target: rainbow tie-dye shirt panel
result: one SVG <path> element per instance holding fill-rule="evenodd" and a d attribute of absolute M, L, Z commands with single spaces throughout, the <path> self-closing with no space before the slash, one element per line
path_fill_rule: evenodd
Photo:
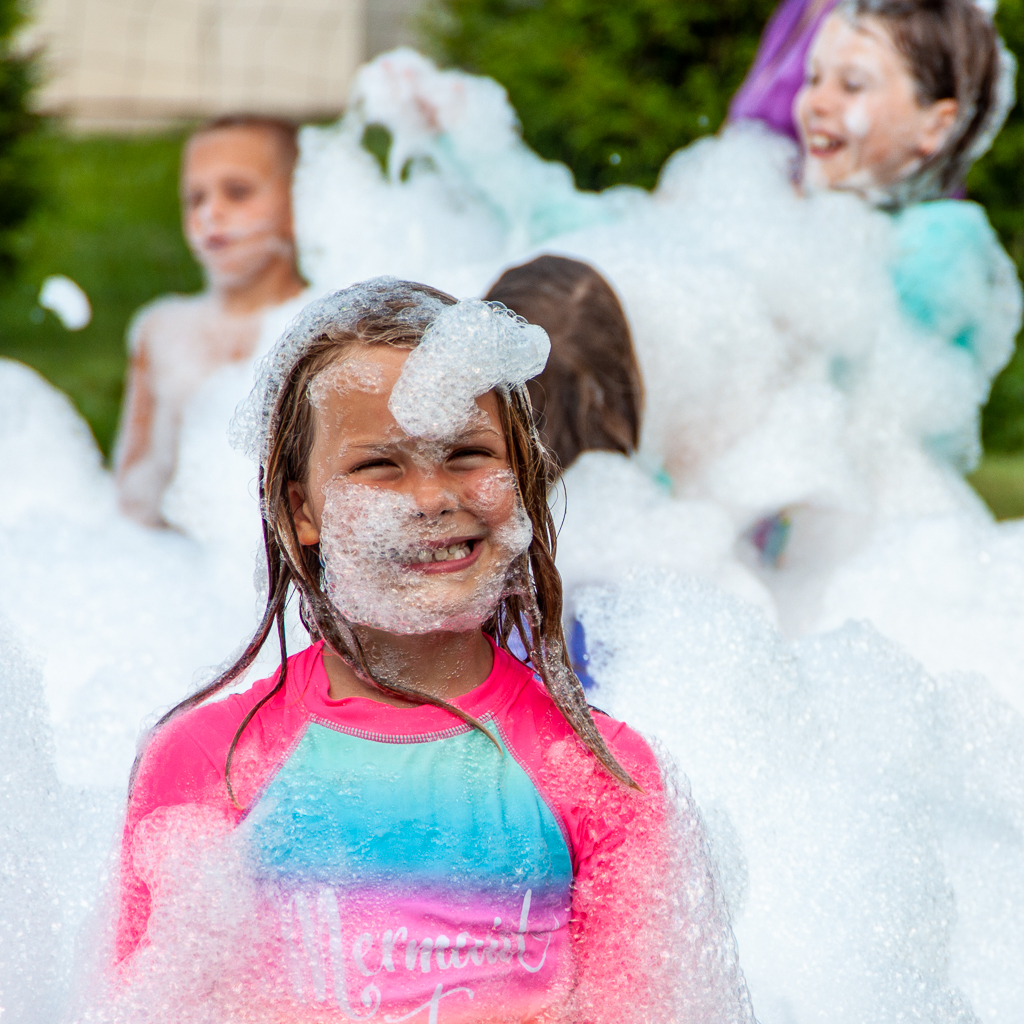
<path fill-rule="evenodd" d="M 285 684 L 277 689 L 277 675 L 257 682 L 249 690 L 188 710 L 160 728 L 145 748 L 133 784 L 124 828 L 115 972 L 129 985 L 167 957 L 165 921 L 180 920 L 214 950 L 238 942 L 234 974 L 217 982 L 243 1001 L 247 1020 L 285 1024 L 328 1024 L 359 1019 L 381 1024 L 490 1024 L 558 1019 L 573 1013 L 580 990 L 623 992 L 621 912 L 608 911 L 623 899 L 645 901 L 631 860 L 662 841 L 664 808 L 657 762 L 643 740 L 621 723 L 599 714 L 594 721 L 603 739 L 650 796 L 635 799 L 585 750 L 531 668 L 491 642 L 495 666 L 486 680 L 453 703 L 483 724 L 495 741 L 438 707 L 395 708 L 366 698 L 331 698 L 321 641 L 288 659 Z M 223 922 L 206 914 L 185 899 L 174 867 L 211 844 L 238 870 L 240 935 L 225 933 Z M 227 789 L 227 755 L 237 738 Z"/>
<path fill-rule="evenodd" d="M 255 869 L 271 916 L 276 918 L 295 1002 L 352 1018 L 438 1021 L 526 1019 L 549 1003 L 567 975 L 573 872 L 566 836 L 531 779 L 501 738 L 501 752 L 479 731 L 458 727 L 439 737 L 367 738 L 326 722 L 312 722 L 245 822 Z M 496 722 L 486 725 L 500 738 Z"/>

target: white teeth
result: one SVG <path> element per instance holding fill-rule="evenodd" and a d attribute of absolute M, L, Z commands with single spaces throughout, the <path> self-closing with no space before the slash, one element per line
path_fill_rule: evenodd
<path fill-rule="evenodd" d="M 818 149 L 830 149 L 838 147 L 841 141 L 822 134 L 812 133 L 808 135 L 808 142 L 811 148 Z"/>
<path fill-rule="evenodd" d="M 465 542 L 437 549 L 419 549 L 414 555 L 412 561 L 416 564 L 431 562 L 440 562 L 463 559 L 469 556 L 471 548 L 469 543 Z"/>

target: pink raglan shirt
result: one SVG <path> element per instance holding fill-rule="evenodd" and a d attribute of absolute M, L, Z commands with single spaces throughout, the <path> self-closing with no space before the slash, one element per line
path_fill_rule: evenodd
<path fill-rule="evenodd" d="M 570 1013 L 574 1022 L 613 1020 L 624 1001 L 637 1007 L 651 1000 L 637 944 L 667 849 L 666 817 L 659 768 L 646 743 L 626 726 L 598 713 L 594 718 L 607 744 L 644 791 L 633 791 L 614 780 L 579 742 L 532 670 L 495 646 L 493 671 L 481 685 L 453 702 L 488 726 L 502 749 L 440 708 L 399 709 L 364 698 L 330 699 L 321 642 L 290 658 L 285 687 L 254 716 L 238 744 L 231 771 L 238 807 L 229 798 L 224 777 L 227 749 L 244 714 L 275 684 L 277 676 L 257 682 L 249 691 L 186 712 L 157 732 L 144 753 L 131 796 L 124 833 L 117 955 L 123 973 L 152 938 L 146 932 L 154 906 L 166 895 L 151 846 L 175 841 L 168 809 L 196 806 L 233 829 L 246 823 L 246 867 L 259 893 L 261 931 L 268 958 L 264 994 L 291 1021 L 342 1019 L 445 1022 L 559 1019 Z"/>

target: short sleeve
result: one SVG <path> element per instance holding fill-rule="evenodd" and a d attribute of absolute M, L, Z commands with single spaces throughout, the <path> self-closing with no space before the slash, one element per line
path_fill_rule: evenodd
<path fill-rule="evenodd" d="M 577 1024 L 602 1024 L 619 1020 L 626 1005 L 637 1020 L 672 1020 L 680 1023 L 754 1021 L 726 909 L 718 889 L 700 816 L 685 787 L 666 786 L 661 765 L 648 744 L 629 727 L 599 714 L 594 717 L 610 749 L 641 789 L 632 789 L 612 778 L 580 744 L 555 756 L 574 781 L 574 808 L 570 808 L 576 867 L 571 927 L 578 980 L 565 1019 Z"/>

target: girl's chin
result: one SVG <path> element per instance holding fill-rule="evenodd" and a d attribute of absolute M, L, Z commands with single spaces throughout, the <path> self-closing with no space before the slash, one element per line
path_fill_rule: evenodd
<path fill-rule="evenodd" d="M 491 617 L 497 607 L 496 601 L 493 607 L 419 609 L 418 614 L 407 617 L 401 616 L 380 618 L 362 622 L 357 619 L 350 619 L 354 625 L 398 636 L 425 636 L 433 634 L 444 634 L 477 632 Z"/>
<path fill-rule="evenodd" d="M 845 176 L 844 170 L 836 165 L 834 157 L 817 157 L 809 153 L 805 158 L 803 173 L 803 183 L 806 188 L 815 191 L 824 191 L 843 187 L 842 182 Z"/>

